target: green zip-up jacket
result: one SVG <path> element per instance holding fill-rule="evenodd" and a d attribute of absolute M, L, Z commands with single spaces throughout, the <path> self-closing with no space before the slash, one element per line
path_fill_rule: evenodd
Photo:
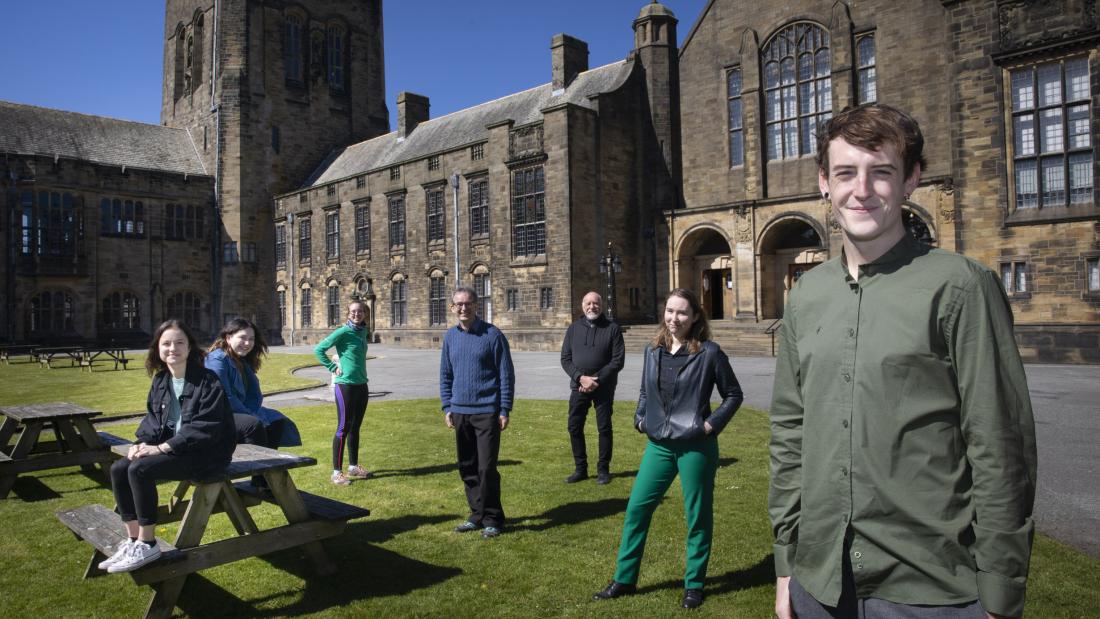
<path fill-rule="evenodd" d="M 326 354 L 329 349 L 334 347 L 338 355 L 341 374 L 334 379 L 336 383 L 347 384 L 367 384 L 368 380 L 365 365 L 369 336 L 369 330 L 365 327 L 360 331 L 356 331 L 345 324 L 336 330 L 316 345 L 314 351 L 317 358 L 330 372 L 335 373 L 337 366 Z"/>
<path fill-rule="evenodd" d="M 858 280 L 850 278 L 841 255 L 804 274 L 791 292 L 782 324 L 771 412 L 771 480 L 769 510 L 776 539 L 774 551 L 778 576 L 794 576 L 818 601 L 835 606 L 841 595 L 842 555 L 849 553 L 858 595 L 907 604 L 947 605 L 979 600 L 986 611 L 1013 616 L 1022 614 L 1032 541 L 1036 464 L 1034 421 L 1023 368 L 1014 338 L 1011 308 L 996 273 L 974 261 L 918 243 L 907 236 L 882 257 L 860 268 Z"/>

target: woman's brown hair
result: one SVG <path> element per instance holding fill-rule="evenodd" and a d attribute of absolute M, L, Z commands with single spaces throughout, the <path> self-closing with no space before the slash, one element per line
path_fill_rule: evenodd
<path fill-rule="evenodd" d="M 248 365 L 254 372 L 258 372 L 262 364 L 262 357 L 267 355 L 268 347 L 260 329 L 251 321 L 242 317 L 236 317 L 227 322 L 221 330 L 211 346 L 208 352 L 221 348 L 240 370 L 242 362 Z M 235 333 L 249 328 L 253 330 L 255 340 L 254 345 L 248 354 L 242 358 L 229 345 L 227 340 Z"/>
<path fill-rule="evenodd" d="M 173 328 L 179 329 L 184 335 L 187 340 L 189 348 L 187 363 L 202 365 L 204 354 L 190 330 L 181 321 L 174 319 L 169 319 L 158 326 L 153 334 L 144 365 L 149 376 L 167 369 L 167 365 L 159 356 L 159 341 L 166 330 Z"/>
<path fill-rule="evenodd" d="M 711 339 L 708 319 L 696 294 L 688 289 L 676 288 L 669 292 L 665 299 L 665 306 L 670 298 L 675 297 L 683 298 L 688 302 L 692 312 L 696 318 L 687 336 L 681 338 L 681 342 L 688 346 L 688 350 L 692 354 L 699 352 L 702 342 Z M 662 306 L 660 325 L 654 338 L 651 343 L 652 348 L 660 347 L 670 351 L 673 342 L 673 338 L 666 325 L 663 318 L 664 311 Z"/>

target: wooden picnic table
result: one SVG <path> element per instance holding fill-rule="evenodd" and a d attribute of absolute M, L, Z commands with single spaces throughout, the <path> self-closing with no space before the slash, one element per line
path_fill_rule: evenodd
<path fill-rule="evenodd" d="M 214 479 L 182 481 L 159 512 L 157 524 L 179 521 L 180 525 L 173 543 L 158 539 L 163 554 L 160 559 L 129 573 L 137 584 L 148 584 L 155 590 L 146 611 L 146 618 L 171 616 L 187 576 L 197 571 L 280 550 L 301 546 L 323 576 L 335 573 L 335 566 L 319 541 L 342 533 L 349 519 L 365 517 L 371 513 L 367 509 L 299 491 L 290 477 L 290 469 L 315 465 L 316 459 L 252 445 L 238 445 L 225 476 Z M 96 549 L 85 573 L 85 578 L 103 575 L 97 564 L 112 553 L 127 537 L 118 515 L 101 504 L 58 512 L 59 519 L 79 537 L 91 543 Z M 261 531 L 247 510 L 265 501 L 275 503 L 281 510 L 288 524 Z M 225 512 L 238 534 L 234 537 L 202 543 L 210 515 L 217 512 Z M 236 479 L 249 478 L 261 474 L 268 483 L 269 491 L 259 491 L 247 482 L 232 483 Z M 114 453 L 124 458 L 130 444 L 108 435 Z M 189 500 L 185 498 L 189 489 L 193 490 Z"/>
<path fill-rule="evenodd" d="M 0 362 L 6 364 L 10 364 L 12 356 L 28 355 L 31 361 L 37 361 L 36 349 L 38 348 L 38 344 L 4 344 L 0 346 Z"/>
<path fill-rule="evenodd" d="M 40 365 L 48 369 L 52 369 L 52 363 L 55 357 L 66 358 L 70 360 L 70 367 L 75 366 L 82 361 L 84 347 L 80 346 L 59 346 L 57 347 L 39 347 L 35 349 L 34 353 L 37 357 Z"/>
<path fill-rule="evenodd" d="M 130 359 L 125 356 L 125 349 L 117 346 L 106 347 L 86 346 L 80 351 L 81 357 L 79 362 L 82 370 L 86 367 L 91 371 L 94 363 L 98 357 L 103 356 L 108 358 L 114 361 L 114 369 L 117 370 L 120 362 L 125 370 Z"/>
<path fill-rule="evenodd" d="M 92 426 L 90 419 L 102 413 L 66 402 L 48 403 L 0 407 L 0 415 L 5 416 L 0 428 L 0 499 L 5 498 L 11 489 L 17 476 L 21 473 L 78 465 L 87 472 L 92 472 L 96 463 L 100 464 L 105 475 L 113 457 Z M 41 441 L 42 430 L 51 425 L 56 441 Z M 15 443 L 9 444 L 17 436 Z"/>

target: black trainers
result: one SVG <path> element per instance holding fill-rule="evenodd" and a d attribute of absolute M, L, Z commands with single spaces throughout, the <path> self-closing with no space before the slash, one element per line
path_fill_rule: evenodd
<path fill-rule="evenodd" d="M 635 593 L 637 585 L 620 583 L 613 580 L 609 582 L 606 588 L 598 592 L 593 595 L 593 600 L 599 601 L 612 599 Z"/>
<path fill-rule="evenodd" d="M 457 533 L 464 533 L 474 531 L 480 529 L 480 525 L 479 525 L 467 520 L 453 529 Z"/>
<path fill-rule="evenodd" d="M 576 483 L 588 479 L 587 471 L 580 470 L 576 470 L 569 476 L 565 479 L 565 483 L 569 484 Z"/>
<path fill-rule="evenodd" d="M 597 473 L 596 483 L 600 485 L 605 485 L 611 482 L 611 477 L 608 471 L 601 471 Z"/>
<path fill-rule="evenodd" d="M 684 592 L 681 607 L 687 609 L 695 609 L 702 605 L 704 597 L 702 589 L 685 589 Z"/>

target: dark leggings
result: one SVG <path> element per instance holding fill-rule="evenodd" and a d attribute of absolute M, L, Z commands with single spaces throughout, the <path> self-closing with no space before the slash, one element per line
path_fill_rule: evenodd
<path fill-rule="evenodd" d="M 247 414 L 233 413 L 236 429 L 236 439 L 238 444 L 253 444 L 274 449 L 279 447 L 287 419 L 283 418 L 277 419 L 265 427 L 258 417 Z"/>
<path fill-rule="evenodd" d="M 195 478 L 197 473 L 208 467 L 203 454 L 158 454 L 133 460 L 123 458 L 115 461 L 110 470 L 113 491 L 118 512 L 124 522 L 137 521 L 139 525 L 147 526 L 156 524 L 158 498 L 156 483 L 163 480 L 182 480 Z"/>
<path fill-rule="evenodd" d="M 333 470 L 339 470 L 343 469 L 343 456 L 346 441 L 349 467 L 358 465 L 359 435 L 361 426 L 369 400 L 368 384 L 349 384 L 335 383 L 335 394 L 338 416 L 336 432 L 333 441 Z"/>

